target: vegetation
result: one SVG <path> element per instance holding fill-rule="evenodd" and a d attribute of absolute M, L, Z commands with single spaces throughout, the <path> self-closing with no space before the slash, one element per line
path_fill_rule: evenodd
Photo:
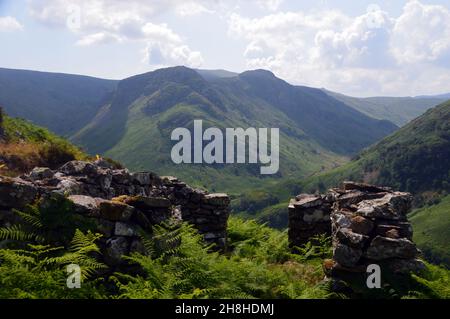
<path fill-rule="evenodd" d="M 429 109 L 448 100 L 448 96 L 434 96 L 412 97 L 379 97 L 357 98 L 325 90 L 325 93 L 337 99 L 363 113 L 374 118 L 388 120 L 401 127 L 424 113 Z"/>
<path fill-rule="evenodd" d="M 68 142 L 64 139 L 53 134 L 46 129 L 36 126 L 25 120 L 12 118 L 2 113 L 2 120 L 0 123 L 0 149 L 0 174 L 14 176 L 30 171 L 33 167 L 42 166 L 55 168 L 71 160 L 89 158 L 81 150 Z"/>
<path fill-rule="evenodd" d="M 448 238 L 448 231 L 450 228 L 450 194 L 442 199 L 439 203 L 421 208 L 412 212 L 409 218 L 413 225 L 414 231 L 414 240 L 427 258 L 437 264 L 444 263 L 448 268 L 450 265 L 450 244 Z"/>
<path fill-rule="evenodd" d="M 431 109 L 396 132 L 361 153 L 350 162 L 338 168 L 314 175 L 304 179 L 286 179 L 275 185 L 270 186 L 271 201 L 275 196 L 278 203 L 287 202 L 289 198 L 303 192 L 308 193 L 323 192 L 330 188 L 338 185 L 345 180 L 361 181 L 381 185 L 390 186 L 397 190 L 412 192 L 415 196 L 415 206 L 417 207 L 434 202 L 438 198 L 444 196 L 450 191 L 450 132 L 450 100 Z M 270 221 L 273 213 L 279 215 L 283 214 L 279 205 L 264 207 L 263 203 L 267 201 L 267 197 L 261 196 L 255 206 L 261 208 L 263 221 Z M 265 187 L 259 190 L 251 190 L 262 194 L 270 189 Z M 239 211 L 238 199 L 233 202 L 236 211 Z M 244 192 L 240 197 L 245 198 L 252 196 Z M 285 219 L 281 226 L 286 225 L 287 215 L 284 208 Z"/>
<path fill-rule="evenodd" d="M 4 106 L 6 113 L 13 117 L 18 117 L 27 119 L 38 125 L 43 126 L 62 136 L 69 136 L 83 127 L 94 118 L 99 109 L 107 98 L 108 94 L 114 90 L 118 81 L 99 79 L 85 76 L 31 71 L 6 69 L 0 68 L 0 85 L 1 89 L 0 100 L 0 105 Z"/>
<path fill-rule="evenodd" d="M 203 78 L 196 71 L 182 67 L 174 67 L 144 74 L 120 81 L 113 99 L 99 111 L 99 115 L 89 124 L 71 137 L 74 142 L 84 146 L 92 154 L 102 154 L 119 160 L 133 170 L 151 170 L 161 175 L 176 175 L 192 185 L 235 194 L 263 185 L 271 185 L 282 178 L 292 177 L 301 178 L 316 172 L 333 168 L 347 161 L 346 156 L 355 152 L 395 130 L 396 125 L 365 116 L 319 90 L 293 86 L 264 71 L 254 71 L 232 76 Z M 202 119 L 205 128 L 213 126 L 223 129 L 229 127 L 280 127 L 280 172 L 274 176 L 260 176 L 259 165 L 175 165 L 170 158 L 172 143 L 170 137 L 172 130 L 177 127 L 193 128 L 193 119 Z"/>
<path fill-rule="evenodd" d="M 322 261 L 331 254 L 329 238 L 321 237 L 299 249 L 300 254 L 291 254 L 288 247 L 286 232 L 278 231 L 250 220 L 245 221 L 232 217 L 229 226 L 229 254 L 214 252 L 203 241 L 201 236 L 189 225 L 172 226 L 164 225 L 155 227 L 153 235 L 144 239 L 145 254 L 135 253 L 124 258 L 132 267 L 126 272 L 110 272 L 102 265 L 100 252 L 95 242 L 99 240 L 99 235 L 76 230 L 72 240 L 65 245 L 49 244 L 53 240 L 42 239 L 30 234 L 27 240 L 13 240 L 8 231 L 0 230 L 0 239 L 10 239 L 7 245 L 0 249 L 0 298 L 197 298 L 320 298 L 367 297 L 372 295 L 367 289 L 348 295 L 339 295 L 331 292 L 330 282 L 323 282 Z M 405 277 L 387 282 L 379 298 L 450 298 L 449 285 L 449 271 L 428 264 L 428 270 L 420 276 Z M 82 271 L 82 289 L 66 289 L 67 272 L 65 267 L 69 264 L 79 264 Z M 40 227 L 49 227 L 44 219 L 38 217 Z M 355 290 L 358 283 L 348 282 Z"/>

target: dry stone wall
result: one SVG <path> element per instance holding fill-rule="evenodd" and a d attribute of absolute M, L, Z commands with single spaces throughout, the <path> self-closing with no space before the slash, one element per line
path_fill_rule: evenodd
<path fill-rule="evenodd" d="M 324 233 L 332 235 L 333 259 L 325 262 L 324 267 L 325 271 L 329 276 L 333 276 L 342 271 L 347 272 L 365 272 L 368 264 L 382 264 L 388 266 L 393 272 L 402 273 L 421 270 L 424 266 L 418 258 L 419 252 L 412 240 L 412 227 L 406 218 L 411 209 L 412 197 L 410 193 L 396 192 L 389 188 L 351 182 L 344 182 L 341 189 L 332 189 L 325 195 L 300 195 L 291 201 L 289 208 L 289 240 L 292 247 L 298 246 L 308 241 L 312 236 Z"/>
<path fill-rule="evenodd" d="M 143 247 L 139 235 L 139 230 L 151 231 L 152 226 L 167 221 L 187 221 L 195 226 L 207 242 L 214 243 L 218 249 L 225 249 L 227 235 L 226 228 L 230 211 L 229 198 L 226 194 L 210 194 L 205 191 L 193 188 L 173 177 L 160 177 L 150 172 L 140 172 L 132 173 L 125 169 L 116 169 L 106 161 L 101 159 L 94 162 L 76 161 L 68 162 L 56 171 L 45 168 L 36 168 L 28 174 L 17 178 L 0 177 L 0 226 L 8 226 L 19 221 L 12 209 L 22 209 L 40 199 L 40 205 L 46 205 L 56 198 L 67 198 L 71 203 L 74 213 L 95 221 L 96 231 L 102 233 L 103 253 L 106 264 L 115 265 L 122 263 L 121 256 L 134 251 L 142 251 Z"/>

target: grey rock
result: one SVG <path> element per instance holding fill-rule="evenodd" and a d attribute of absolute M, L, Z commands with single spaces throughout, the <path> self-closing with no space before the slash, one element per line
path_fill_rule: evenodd
<path fill-rule="evenodd" d="M 71 195 L 67 198 L 73 203 L 75 212 L 80 214 L 84 214 L 92 216 L 98 216 L 99 214 L 99 206 L 101 202 L 106 201 L 106 200 L 99 198 L 94 198 L 89 196 L 83 195 Z"/>
<path fill-rule="evenodd" d="M 83 161 L 72 161 L 63 165 L 59 170 L 61 172 L 67 175 L 87 175 L 94 174 L 98 171 L 97 170 L 96 166 L 89 162 Z"/>
<path fill-rule="evenodd" d="M 129 224 L 124 223 L 120 222 L 116 222 L 115 225 L 114 235 L 119 236 L 123 236 L 128 237 L 137 236 L 138 234 L 135 228 Z"/>
<path fill-rule="evenodd" d="M 366 252 L 366 257 L 373 260 L 382 260 L 390 258 L 396 258 L 411 259 L 416 257 L 419 252 L 416 247 L 412 242 L 407 239 L 403 238 L 397 239 L 388 238 L 380 236 L 376 236 L 371 242 L 369 247 Z"/>
<path fill-rule="evenodd" d="M 227 194 L 221 193 L 217 193 L 213 194 L 208 194 L 204 196 L 203 201 L 205 203 L 214 206 L 225 206 L 229 205 L 230 201 L 230 200 Z"/>
<path fill-rule="evenodd" d="M 123 203 L 112 201 L 105 200 L 105 201 L 100 202 L 99 207 L 99 216 L 104 219 L 112 221 L 128 221 L 131 217 L 135 211 L 134 207 L 128 205 Z"/>
<path fill-rule="evenodd" d="M 80 194 L 83 193 L 83 185 L 76 181 L 71 178 L 63 178 L 56 186 L 59 191 L 63 194 L 70 195 Z"/>
<path fill-rule="evenodd" d="M 137 183 L 143 186 L 147 186 L 151 185 L 152 177 L 153 174 L 149 172 L 136 172 L 131 174 L 132 180 Z"/>
<path fill-rule="evenodd" d="M 353 232 L 358 233 L 364 235 L 368 235 L 371 233 L 374 228 L 374 223 L 369 219 L 365 218 L 361 216 L 355 216 L 351 218 L 350 223 L 350 227 Z"/>
<path fill-rule="evenodd" d="M 54 176 L 54 172 L 50 169 L 45 167 L 36 167 L 29 173 L 28 177 L 33 181 L 39 180 L 52 178 Z"/>
<path fill-rule="evenodd" d="M 4 178 L 0 177 L 0 207 L 11 208 L 16 208 L 18 209 L 23 208 L 27 205 L 32 204 L 36 199 L 39 192 L 38 188 L 31 183 L 17 178 Z"/>
<path fill-rule="evenodd" d="M 334 246 L 333 253 L 333 257 L 336 262 L 341 265 L 345 267 L 352 267 L 356 266 L 360 259 L 363 253 L 361 249 L 355 248 L 342 244 L 338 243 L 335 248 Z"/>
<path fill-rule="evenodd" d="M 369 237 L 364 235 L 352 232 L 350 229 L 346 228 L 341 228 L 337 231 L 336 236 L 340 243 L 353 247 L 358 248 L 362 248 L 366 242 L 369 238 Z"/>
<path fill-rule="evenodd" d="M 296 201 L 292 204 L 296 207 L 308 208 L 320 206 L 323 204 L 323 200 L 321 196 L 312 195 L 308 194 L 301 194 L 296 196 Z"/>
<path fill-rule="evenodd" d="M 396 192 L 394 193 L 390 193 L 378 199 L 368 200 L 361 201 L 357 206 L 357 214 L 364 217 L 373 218 L 377 218 L 390 219 L 395 220 L 404 219 L 406 214 L 410 211 L 412 199 L 411 195 L 408 193 L 404 193 Z"/>
<path fill-rule="evenodd" d="M 344 181 L 343 183 L 343 187 L 345 191 L 352 190 L 357 190 L 365 192 L 374 193 L 392 192 L 392 189 L 388 187 L 382 187 L 364 183 L 359 183 L 351 181 Z"/>
<path fill-rule="evenodd" d="M 125 237 L 114 237 L 106 240 L 106 246 L 104 255 L 105 257 L 105 262 L 109 265 L 117 265 L 122 263 L 125 261 L 121 258 L 125 255 L 128 255 L 129 251 L 129 247 L 130 245 L 128 241 Z"/>

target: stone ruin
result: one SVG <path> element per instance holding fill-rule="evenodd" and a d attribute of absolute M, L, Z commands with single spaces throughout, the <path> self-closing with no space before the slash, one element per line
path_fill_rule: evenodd
<path fill-rule="evenodd" d="M 342 189 L 330 189 L 326 195 L 299 195 L 289 203 L 289 241 L 292 248 L 303 245 L 314 236 L 321 234 L 332 234 L 333 258 L 324 262 L 324 269 L 327 276 L 332 277 L 336 276 L 340 273 L 359 272 L 365 272 L 368 264 L 381 264 L 386 266 L 395 273 L 406 273 L 423 270 L 424 264 L 417 258 L 420 252 L 412 241 L 412 227 L 406 218 L 411 209 L 412 197 L 410 193 L 396 192 L 389 188 L 353 182 L 344 182 Z"/>
<path fill-rule="evenodd" d="M 94 162 L 70 161 L 55 171 L 48 168 L 35 168 L 28 174 L 16 178 L 0 177 L 0 226 L 10 226 L 18 221 L 13 209 L 21 209 L 41 198 L 41 205 L 45 205 L 46 199 L 54 197 L 64 197 L 72 202 L 74 213 L 84 218 L 94 220 L 97 229 L 92 230 L 103 234 L 100 244 L 106 264 L 117 265 L 122 262 L 121 257 L 133 251 L 143 251 L 143 246 L 137 229 L 144 229 L 151 233 L 151 226 L 167 221 L 185 221 L 191 223 L 203 236 L 206 242 L 215 244 L 216 249 L 222 250 L 226 249 L 227 231 L 227 222 L 229 215 L 229 197 L 225 194 L 210 194 L 205 191 L 193 188 L 173 177 L 160 177 L 150 172 L 141 172 L 131 173 L 126 169 L 116 169 L 105 160 L 101 159 Z"/>

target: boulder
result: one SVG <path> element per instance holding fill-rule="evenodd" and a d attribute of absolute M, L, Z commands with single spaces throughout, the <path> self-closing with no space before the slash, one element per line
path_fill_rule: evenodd
<path fill-rule="evenodd" d="M 387 194 L 381 198 L 370 200 L 364 200 L 359 203 L 358 202 L 356 214 L 364 217 L 373 218 L 371 219 L 378 218 L 396 220 L 405 219 L 405 216 L 410 210 L 412 199 L 411 195 L 407 193 L 396 192 Z"/>
<path fill-rule="evenodd" d="M 36 167 L 28 174 L 28 178 L 33 181 L 47 179 L 51 178 L 54 176 L 54 172 L 50 169 L 45 167 Z"/>
<path fill-rule="evenodd" d="M 328 211 L 325 211 L 321 209 L 316 209 L 310 212 L 305 212 L 303 216 L 303 220 L 307 223 L 314 223 L 328 221 L 330 220 L 330 216 Z"/>
<path fill-rule="evenodd" d="M 107 220 L 114 221 L 128 221 L 134 213 L 134 207 L 128 205 L 123 203 L 112 201 L 106 200 L 99 203 L 99 217 Z"/>
<path fill-rule="evenodd" d="M 128 224 L 121 222 L 116 222 L 115 224 L 114 235 L 117 236 L 121 236 L 128 237 L 137 236 L 138 234 L 137 230 L 132 226 L 129 224 Z"/>
<path fill-rule="evenodd" d="M 351 227 L 352 223 L 351 218 L 352 218 L 352 214 L 344 211 L 336 211 L 331 214 L 331 218 L 332 224 L 338 227 L 347 228 Z"/>
<path fill-rule="evenodd" d="M 379 236 L 376 236 L 372 241 L 366 252 L 366 257 L 373 260 L 382 260 L 392 258 L 414 259 L 419 253 L 416 247 L 412 242 L 405 238 L 396 239 Z"/>
<path fill-rule="evenodd" d="M 295 200 L 292 204 L 294 205 L 294 207 L 308 208 L 320 206 L 323 204 L 323 200 L 321 196 L 306 194 L 301 194 L 296 196 Z"/>
<path fill-rule="evenodd" d="M 101 198 L 94 198 L 89 196 L 83 195 L 71 195 L 67 198 L 73 203 L 75 212 L 80 214 L 92 216 L 99 216 L 99 207 L 101 202 L 107 201 Z"/>
<path fill-rule="evenodd" d="M 364 235 L 369 235 L 372 231 L 374 227 L 374 223 L 370 220 L 361 216 L 355 216 L 350 219 L 350 228 L 353 232 Z"/>
<path fill-rule="evenodd" d="M 362 255 L 362 250 L 357 248 L 355 248 L 339 243 L 334 247 L 333 252 L 333 257 L 336 262 L 341 265 L 345 267 L 353 267 L 357 265 Z"/>
<path fill-rule="evenodd" d="M 133 179 L 133 178 L 129 172 L 128 169 L 119 169 L 117 170 L 113 170 L 111 174 L 112 180 L 113 183 L 125 185 L 129 185 Z"/>
<path fill-rule="evenodd" d="M 168 208 L 171 206 L 171 202 L 167 199 L 163 197 L 156 197 L 136 196 L 121 196 L 112 200 L 117 200 L 139 209 L 143 211 L 150 210 L 157 208 Z"/>
<path fill-rule="evenodd" d="M 229 205 L 230 201 L 230 200 L 227 194 L 221 193 L 217 193 L 213 194 L 209 194 L 205 195 L 203 199 L 203 203 L 214 206 L 225 206 Z"/>
<path fill-rule="evenodd" d="M 413 235 L 412 225 L 408 222 L 398 222 L 400 223 L 390 224 L 385 224 L 387 223 L 377 225 L 375 229 L 375 233 L 381 236 L 387 237 L 391 237 L 394 233 L 395 232 L 399 237 L 403 237 L 408 239 L 411 240 Z M 391 236 L 387 235 L 391 233 Z"/>
<path fill-rule="evenodd" d="M 89 162 L 83 161 L 70 161 L 62 166 L 59 170 L 61 172 L 65 174 L 70 176 L 77 175 L 89 175 L 96 174 L 97 172 L 97 167 L 93 164 Z"/>
<path fill-rule="evenodd" d="M 83 188 L 82 184 L 78 182 L 71 178 L 62 178 L 59 182 L 56 187 L 60 193 L 67 195 L 72 195 L 79 194 L 83 193 Z"/>
<path fill-rule="evenodd" d="M 18 178 L 4 178 L 0 177 L 0 207 L 21 209 L 28 205 L 33 203 L 36 199 L 39 193 L 38 188 L 31 183 L 25 181 Z"/>
<path fill-rule="evenodd" d="M 341 228 L 337 231 L 336 236 L 340 243 L 341 243 L 348 246 L 356 248 L 362 248 L 366 242 L 369 238 L 369 237 L 364 235 L 352 232 L 350 229 L 346 228 Z"/>
<path fill-rule="evenodd" d="M 116 265 L 120 264 L 124 262 L 121 256 L 127 255 L 129 252 L 130 243 L 128 241 L 125 237 L 112 237 L 106 241 L 106 245 L 104 253 L 105 262 L 109 265 Z"/>
<path fill-rule="evenodd" d="M 354 190 L 371 193 L 378 193 L 391 192 L 392 190 L 391 188 L 387 187 L 382 187 L 364 183 L 359 183 L 351 181 L 344 181 L 343 184 L 343 188 L 345 191 Z"/>
<path fill-rule="evenodd" d="M 142 186 L 150 186 L 153 178 L 153 174 L 149 172 L 136 172 L 131 174 L 132 180 L 133 182 L 138 184 Z"/>

